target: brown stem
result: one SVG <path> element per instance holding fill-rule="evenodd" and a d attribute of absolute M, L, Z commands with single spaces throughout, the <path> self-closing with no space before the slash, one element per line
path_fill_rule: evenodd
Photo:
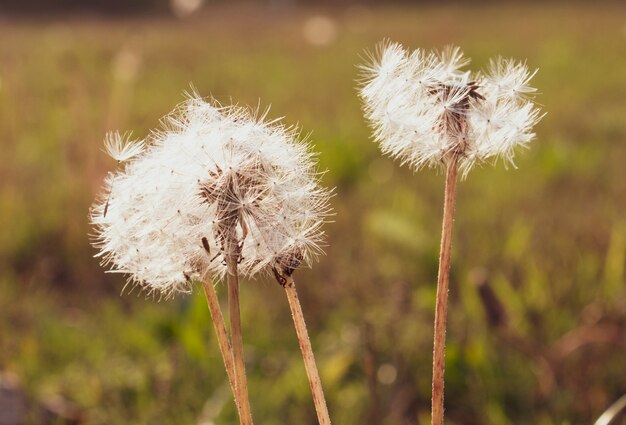
<path fill-rule="evenodd" d="M 444 381 L 446 325 L 448 290 L 450 265 L 451 261 L 451 247 L 455 205 L 458 168 L 457 156 L 453 155 L 447 165 L 442 230 L 439 263 L 434 332 L 433 370 L 432 385 L 432 425 L 443 425 L 444 411 Z"/>
<path fill-rule="evenodd" d="M 331 423 L 319 375 L 304 318 L 301 306 L 296 289 L 295 282 L 291 276 L 284 276 L 286 281 L 284 286 L 287 296 L 293 319 L 309 382 L 318 419 L 319 425 L 330 425 Z"/>
<path fill-rule="evenodd" d="M 232 350 L 236 388 L 237 394 L 236 398 L 239 402 L 239 407 L 240 421 L 241 425 L 253 425 L 250 406 L 245 368 L 241 327 L 239 293 L 238 271 L 237 269 L 238 255 L 228 255 L 226 259 L 228 271 L 227 274 L 228 296 Z"/>
<path fill-rule="evenodd" d="M 238 412 L 241 417 L 240 407 L 240 403 L 236 389 L 236 378 L 231 344 L 227 332 L 223 316 L 221 311 L 217 294 L 211 280 L 207 280 L 202 283 L 208 306 L 217 337 L 219 347 L 226 371 Z"/>

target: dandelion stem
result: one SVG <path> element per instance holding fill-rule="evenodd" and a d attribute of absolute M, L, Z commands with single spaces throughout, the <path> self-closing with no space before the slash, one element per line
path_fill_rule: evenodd
<path fill-rule="evenodd" d="M 444 383 L 446 324 L 449 276 L 451 259 L 451 247 L 455 205 L 458 168 L 458 155 L 452 155 L 446 169 L 446 176 L 442 230 L 439 263 L 434 332 L 433 370 L 432 385 L 432 425 L 443 425 L 444 411 Z"/>
<path fill-rule="evenodd" d="M 229 339 L 224 320 L 220 307 L 218 297 L 212 282 L 208 279 L 202 283 L 208 306 L 217 337 L 219 347 L 233 395 L 236 406 L 241 417 L 240 404 L 237 391 L 235 371 L 231 344 Z"/>
<path fill-rule="evenodd" d="M 301 306 L 296 289 L 295 282 L 291 276 L 285 276 L 286 284 L 284 285 L 292 315 L 309 382 L 318 419 L 320 425 L 330 425 L 331 423 L 319 375 L 304 318 Z"/>
<path fill-rule="evenodd" d="M 240 425 L 252 425 L 252 420 L 245 368 L 241 327 L 239 293 L 239 286 L 237 265 L 238 259 L 238 255 L 228 255 L 226 259 L 228 270 L 227 276 L 228 292 L 228 300 L 229 306 L 232 353 L 234 364 L 235 379 L 237 396 L 235 397 L 239 403 Z"/>

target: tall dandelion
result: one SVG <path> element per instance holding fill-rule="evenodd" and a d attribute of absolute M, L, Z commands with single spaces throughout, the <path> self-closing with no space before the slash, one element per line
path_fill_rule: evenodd
<path fill-rule="evenodd" d="M 432 425 L 443 425 L 443 412 L 446 320 L 452 232 L 458 175 L 465 177 L 475 164 L 498 158 L 512 164 L 515 147 L 524 147 L 535 138 L 532 128 L 543 116 L 531 98 L 537 90 L 528 84 L 534 75 L 524 63 L 500 58 L 492 60 L 487 71 L 473 74 L 463 69 L 469 62 L 457 47 L 448 47 L 439 53 L 418 49 L 410 53 L 397 43 L 383 43 L 367 64 L 362 65 L 363 77 L 360 93 L 364 107 L 364 113 L 374 129 L 374 138 L 380 145 L 382 151 L 416 170 L 426 167 L 444 168 L 446 173 L 442 231 L 440 251 L 434 332 L 432 399 Z"/>
<path fill-rule="evenodd" d="M 277 121 L 266 121 L 266 116 L 239 106 L 221 106 L 215 102 L 208 102 L 194 95 L 163 119 L 161 129 L 153 131 L 145 141 L 130 141 L 116 134 L 106 137 L 106 151 L 123 166 L 107 177 L 103 194 L 91 210 L 91 220 L 95 227 L 94 243 L 104 264 L 111 265 L 111 271 L 127 274 L 131 283 L 166 297 L 191 290 L 193 280 L 202 282 L 229 380 L 242 424 L 252 424 L 245 369 L 239 305 L 239 275 L 253 277 L 261 273 L 275 276 L 286 290 L 320 421 L 324 424 L 330 424 L 318 373 L 291 274 L 301 264 L 310 265 L 322 252 L 324 237 L 322 226 L 330 212 L 329 203 L 330 192 L 320 186 L 315 157 L 308 144 L 299 141 L 297 129 L 286 127 Z M 223 278 L 227 280 L 230 323 L 230 339 L 222 316 L 213 282 Z"/>

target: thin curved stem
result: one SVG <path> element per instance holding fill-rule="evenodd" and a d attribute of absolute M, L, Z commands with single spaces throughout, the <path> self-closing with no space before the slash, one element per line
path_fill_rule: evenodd
<path fill-rule="evenodd" d="M 319 374 L 316 364 L 301 306 L 296 289 L 295 282 L 291 276 L 284 276 L 286 282 L 284 286 L 288 300 L 292 315 L 309 382 L 318 419 L 320 425 L 330 425 L 331 423 Z"/>
<path fill-rule="evenodd" d="M 237 397 L 239 404 L 240 421 L 241 425 L 252 425 L 252 418 L 248 392 L 247 382 L 244 359 L 240 314 L 239 287 L 237 264 L 238 260 L 238 256 L 229 255 L 226 259 L 228 271 L 227 274 L 228 296 L 232 350 Z"/>
<path fill-rule="evenodd" d="M 456 189 L 458 170 L 458 159 L 454 154 L 447 166 L 444 201 L 444 205 L 437 288 L 434 333 L 432 392 L 432 425 L 444 425 L 444 383 L 446 327 L 449 276 L 451 260 L 451 249 L 456 193 Z"/>
<path fill-rule="evenodd" d="M 235 403 L 240 416 L 241 416 L 240 405 L 236 388 L 236 380 L 232 349 L 219 303 L 218 297 L 212 282 L 206 279 L 202 284 L 216 334 L 220 351 L 225 367 L 230 386 L 233 393 Z"/>

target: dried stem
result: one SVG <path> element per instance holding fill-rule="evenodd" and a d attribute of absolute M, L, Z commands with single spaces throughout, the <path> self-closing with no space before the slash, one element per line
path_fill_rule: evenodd
<path fill-rule="evenodd" d="M 285 275 L 285 282 L 284 286 L 287 296 L 305 366 L 306 371 L 312 393 L 319 424 L 322 425 L 330 425 L 331 423 L 320 379 L 313 352 L 298 296 L 293 278 Z"/>
<path fill-rule="evenodd" d="M 218 297 L 212 282 L 208 279 L 202 283 L 208 306 L 217 337 L 219 347 L 233 395 L 236 406 L 241 417 L 240 403 L 236 389 L 236 378 L 231 344 L 227 332 L 223 316 L 220 307 Z"/>
<path fill-rule="evenodd" d="M 238 401 L 239 407 L 240 421 L 241 425 L 252 425 L 252 419 L 248 393 L 247 381 L 245 369 L 242 334 L 241 329 L 238 274 L 237 265 L 239 255 L 237 251 L 237 255 L 230 255 L 226 256 L 226 261 L 228 270 L 227 274 L 228 294 L 232 348 L 232 352 L 234 364 L 235 383 L 237 396 L 235 397 Z"/>
<path fill-rule="evenodd" d="M 434 333 L 433 369 L 432 388 L 432 425 L 443 425 L 444 411 L 444 380 L 445 358 L 446 321 L 447 311 L 448 289 L 451 258 L 451 247 L 456 195 L 456 188 L 458 169 L 458 160 L 457 155 L 452 155 L 446 169 L 446 176 L 443 219 L 439 263 Z"/>

